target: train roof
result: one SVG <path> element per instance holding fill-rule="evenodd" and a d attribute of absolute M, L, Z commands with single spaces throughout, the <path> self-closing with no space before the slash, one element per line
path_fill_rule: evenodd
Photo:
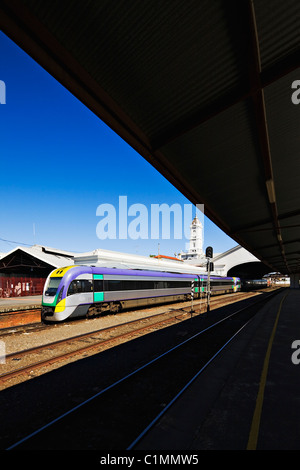
<path fill-rule="evenodd" d="M 168 271 L 142 270 L 144 269 L 125 269 L 102 267 L 97 266 L 79 265 L 75 265 L 73 266 L 69 266 L 68 269 L 74 272 L 75 268 L 78 274 L 82 274 L 88 272 L 95 274 L 118 275 L 140 276 L 147 277 L 155 276 L 158 277 L 181 277 L 193 279 L 198 276 L 202 278 L 206 278 L 207 274 L 202 273 L 196 274 L 186 273 L 182 272 L 180 273 Z M 232 279 L 232 277 L 225 277 L 212 275 L 211 278 L 214 279 Z M 58 274 L 60 270 L 55 270 L 55 273 Z M 63 271 L 62 267 L 61 271 Z"/>

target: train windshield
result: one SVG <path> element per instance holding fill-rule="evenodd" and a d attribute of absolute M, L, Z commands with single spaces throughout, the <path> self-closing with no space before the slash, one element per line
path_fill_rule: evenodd
<path fill-rule="evenodd" d="M 62 277 L 51 277 L 45 293 L 46 296 L 54 296 L 56 293 Z"/>

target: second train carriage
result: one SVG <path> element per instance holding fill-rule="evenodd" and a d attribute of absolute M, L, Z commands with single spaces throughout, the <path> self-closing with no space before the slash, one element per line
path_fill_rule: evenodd
<path fill-rule="evenodd" d="M 69 318 L 98 315 L 106 311 L 117 312 L 125 308 L 144 306 L 160 303 L 191 299 L 192 280 L 194 288 L 194 298 L 200 297 L 207 289 L 207 276 L 202 274 L 197 275 L 191 274 L 150 271 L 144 270 L 106 268 L 86 266 L 68 266 L 51 272 L 46 281 L 43 294 L 41 315 L 42 321 L 58 322 Z M 240 291 L 240 278 L 211 276 L 210 281 L 211 295 Z"/>
<path fill-rule="evenodd" d="M 271 286 L 271 282 L 270 279 L 269 279 L 263 278 L 265 279 L 249 279 L 241 280 L 241 289 L 244 291 L 248 291 L 258 289 L 267 288 Z"/>

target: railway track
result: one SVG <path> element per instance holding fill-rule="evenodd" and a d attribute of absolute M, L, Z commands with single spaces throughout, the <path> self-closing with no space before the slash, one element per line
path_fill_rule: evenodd
<path fill-rule="evenodd" d="M 34 347 L 14 352 L 7 355 L 5 365 L 1 365 L 0 384 L 0 390 L 10 386 L 12 379 L 14 379 L 13 384 L 41 374 L 47 372 L 57 366 L 64 364 L 68 361 L 75 360 L 79 357 L 85 357 L 89 354 L 95 354 L 113 346 L 153 331 L 182 321 L 190 317 L 199 315 L 205 311 L 205 307 L 202 302 L 197 301 L 194 305 L 194 309 L 192 312 L 190 306 L 185 305 L 178 309 L 178 303 L 169 307 L 167 311 L 110 327 L 93 330 L 87 333 L 80 334 Z M 14 333 L 35 332 L 49 329 L 54 325 L 33 324 L 20 326 L 19 329 L 14 328 L 8 331 Z M 221 299 L 216 297 L 212 304 L 212 309 L 231 304 L 233 299 L 232 295 Z M 249 298 L 249 294 L 240 294 L 238 300 Z M 9 334 L 5 330 L 3 334 Z"/>
<path fill-rule="evenodd" d="M 12 445 L 8 448 L 29 449 L 95 449 L 99 450 L 128 449 L 134 449 L 137 444 L 168 408 L 213 361 L 247 325 L 255 315 L 261 306 L 280 291 L 276 291 L 266 296 L 260 296 L 258 300 L 251 301 L 251 305 L 238 309 L 230 307 L 233 311 L 214 322 L 211 316 L 204 321 L 200 329 L 201 317 L 196 318 L 197 328 L 190 336 L 106 386 L 96 393 Z"/>
<path fill-rule="evenodd" d="M 40 316 L 41 308 L 27 308 L 23 310 L 17 310 L 4 312 L 0 312 L 0 335 L 4 330 L 8 330 L 11 328 L 20 328 L 29 325 L 36 324 L 40 323 Z"/>
<path fill-rule="evenodd" d="M 157 313 L 138 319 L 105 328 L 95 329 L 87 333 L 80 334 L 26 349 L 7 354 L 5 364 L 1 366 L 0 383 L 0 390 L 33 377 L 40 375 L 69 362 L 91 354 L 95 354 L 109 348 L 135 338 L 182 321 L 203 314 L 206 310 L 206 306 L 200 300 L 194 303 L 194 309 L 191 310 L 190 302 L 186 302 L 180 307 L 180 303 L 174 304 L 162 313 Z M 30 324 L 2 332 L 2 335 L 20 333 L 32 333 L 56 327 L 54 325 Z M 215 298 L 212 303 L 211 310 L 231 304 L 233 299 L 232 295 Z M 248 293 L 240 293 L 235 301 L 246 299 L 253 296 Z M 87 320 L 78 320 L 78 322 Z"/>
<path fill-rule="evenodd" d="M 29 374 L 32 376 L 33 370 L 37 375 L 39 370 L 42 373 L 49 371 L 49 367 L 60 363 L 71 358 L 76 358 L 89 352 L 99 352 L 122 342 L 147 333 L 158 328 L 162 328 L 187 318 L 189 314 L 184 311 L 175 314 L 170 312 L 147 317 L 143 319 L 135 320 L 131 322 L 89 332 L 39 346 L 12 353 L 6 356 L 6 362 L 5 367 L 9 370 L 0 375 L 0 389 L 4 387 L 6 382 L 18 376 L 25 380 L 24 374 Z M 23 360 L 27 363 L 18 368 L 14 368 L 13 364 Z M 83 346 L 83 341 L 88 343 Z M 158 316 L 161 320 L 156 320 Z M 0 368 L 3 372 L 4 367 Z"/>
<path fill-rule="evenodd" d="M 28 330 L 33 331 L 40 331 L 44 329 L 50 329 L 53 325 L 50 324 L 46 325 L 42 324 L 40 320 L 40 313 L 41 309 L 37 308 L 32 309 L 22 310 L 8 312 L 0 312 L 0 337 L 5 335 L 22 333 Z M 261 291 L 257 291 L 255 292 L 241 292 L 234 294 L 226 294 L 215 297 L 211 297 L 210 302 L 210 309 L 218 308 L 220 305 L 229 303 L 233 301 L 235 302 L 261 293 Z M 206 311 L 206 300 L 204 299 L 194 301 L 194 306 L 197 313 L 202 313 Z M 176 303 L 172 304 L 174 308 L 178 308 L 182 305 L 187 308 L 191 305 L 191 301 L 186 302 Z M 77 323 L 84 321 L 86 319 L 75 319 Z M 201 305 L 201 311 L 199 310 Z"/>

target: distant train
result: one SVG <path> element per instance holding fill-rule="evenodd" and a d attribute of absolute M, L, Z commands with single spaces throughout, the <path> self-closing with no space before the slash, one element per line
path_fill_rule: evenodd
<path fill-rule="evenodd" d="M 270 287 L 271 283 L 270 279 L 252 279 L 248 280 L 246 279 L 241 281 L 241 290 L 246 291 L 264 288 Z"/>
<path fill-rule="evenodd" d="M 50 273 L 45 283 L 42 300 L 41 321 L 46 322 L 57 322 L 76 317 L 91 317 L 107 312 L 117 313 L 122 309 L 190 299 L 192 294 L 192 288 L 195 299 L 207 291 L 207 276 L 202 274 L 190 274 L 128 269 L 105 268 L 86 266 L 69 266 L 60 269 L 56 269 Z M 210 276 L 210 287 L 211 295 L 236 292 L 241 289 L 240 279 L 235 277 L 226 277 Z"/>

